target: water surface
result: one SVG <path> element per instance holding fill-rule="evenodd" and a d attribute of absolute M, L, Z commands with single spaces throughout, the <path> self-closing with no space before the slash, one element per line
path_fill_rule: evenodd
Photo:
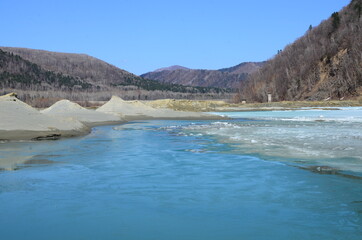
<path fill-rule="evenodd" d="M 259 113 L 226 113 L 235 116 L 235 120 L 221 121 L 153 121 L 138 122 L 117 126 L 96 127 L 89 136 L 57 141 L 5 143 L 0 144 L 1 156 L 26 157 L 29 164 L 20 164 L 17 171 L 0 171 L 0 235 L 2 239 L 197 239 L 359 239 L 362 235 L 362 181 L 359 177 L 360 165 L 361 123 L 353 120 L 295 121 L 296 114 L 300 118 L 303 114 L 282 112 Z M 321 164 L 339 167 L 338 174 L 318 174 L 305 168 Z M 303 144 L 309 142 L 311 148 L 305 147 L 306 153 L 302 155 Z M 324 140 L 334 136 L 338 144 Z M 294 145 L 297 150 L 286 152 L 288 148 Z M 325 117 L 333 112 L 323 112 Z M 337 145 L 343 150 L 334 149 Z M 295 114 L 288 117 L 284 114 Z"/>

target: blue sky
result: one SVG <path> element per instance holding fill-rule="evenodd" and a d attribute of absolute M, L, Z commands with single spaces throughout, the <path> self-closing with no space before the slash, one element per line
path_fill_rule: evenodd
<path fill-rule="evenodd" d="M 338 11 L 348 4 L 351 0 L 306 0 L 302 1 L 280 0 L 269 1 L 217 0 L 170 1 L 156 0 L 149 1 L 143 0 L 78 0 L 0 0 L 0 27 L 1 31 L 0 46 L 23 47 L 63 52 L 84 53 L 96 57 L 133 73 L 140 74 L 159 68 L 174 65 L 182 65 L 190 68 L 215 69 L 232 66 L 247 61 L 262 61 L 271 58 L 277 51 L 304 34 L 310 25 L 316 26 L 323 20 L 329 17 L 334 11 Z"/>

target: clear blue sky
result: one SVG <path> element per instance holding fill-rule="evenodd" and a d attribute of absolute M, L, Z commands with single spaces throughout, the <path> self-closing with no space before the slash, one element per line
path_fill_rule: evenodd
<path fill-rule="evenodd" d="M 22 47 L 64 52 L 85 53 L 103 60 L 133 73 L 140 74 L 162 67 L 173 65 L 180 65 L 192 68 L 215 69 L 232 66 L 247 61 L 262 61 L 271 58 L 275 53 L 305 33 L 310 24 L 315 26 L 332 14 L 348 4 L 351 0 L 305 0 L 301 1 L 285 0 L 261 0 L 257 1 L 229 0 L 185 0 L 181 1 L 145 0 L 40 0 L 0 0 L 0 27 L 1 31 L 0 46 Z"/>

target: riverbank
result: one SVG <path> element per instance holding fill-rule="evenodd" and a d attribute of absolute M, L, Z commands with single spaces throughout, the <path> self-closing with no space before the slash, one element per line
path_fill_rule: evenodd
<path fill-rule="evenodd" d="M 95 110 L 83 108 L 76 103 L 66 100 L 62 100 L 57 102 L 47 109 L 39 110 L 30 106 L 16 98 L 16 94 L 12 93 L 0 97 L 0 141 L 23 140 L 54 140 L 65 137 L 73 137 L 88 134 L 94 126 L 117 124 L 122 124 L 129 121 L 140 120 L 158 119 L 177 120 L 201 120 L 222 119 L 224 117 L 197 112 L 177 111 L 170 109 L 150 107 L 139 101 L 127 101 L 115 96 L 109 101 L 102 106 Z"/>
<path fill-rule="evenodd" d="M 167 108 L 180 111 L 212 112 L 246 111 L 260 111 L 279 110 L 283 110 L 296 109 L 306 107 L 326 108 L 335 107 L 335 108 L 342 107 L 347 107 L 362 106 L 362 98 L 358 98 L 353 100 L 345 100 L 337 101 L 339 100 L 317 101 L 284 101 L 280 102 L 260 103 L 231 103 L 226 101 L 214 100 L 185 100 L 165 99 L 150 101 L 144 101 L 145 104 L 155 108 Z"/>
<path fill-rule="evenodd" d="M 225 101 L 217 100 L 185 100 L 165 99 L 149 101 L 126 101 L 114 95 L 108 102 L 95 109 L 88 109 L 68 100 L 60 100 L 47 109 L 38 110 L 30 106 L 16 98 L 16 94 L 13 93 L 0 97 L 0 141 L 19 140 L 53 140 L 65 137 L 72 137 L 88 134 L 94 126 L 117 124 L 122 124 L 130 121 L 143 120 L 216 120 L 225 119 L 223 116 L 207 114 L 203 112 L 227 112 L 285 110 L 294 110 L 305 107 L 335 109 L 341 107 L 362 106 L 362 98 L 353 100 L 339 101 L 310 101 L 258 103 L 229 103 Z"/>

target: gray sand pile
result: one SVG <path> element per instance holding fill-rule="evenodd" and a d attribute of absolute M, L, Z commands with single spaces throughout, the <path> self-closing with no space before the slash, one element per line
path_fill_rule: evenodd
<path fill-rule="evenodd" d="M 40 139 L 52 139 L 62 137 L 81 135 L 89 132 L 91 130 L 80 122 L 74 119 L 58 118 L 46 115 L 41 113 L 37 110 L 16 98 L 14 95 L 10 94 L 0 97 L 0 140 L 17 140 Z"/>
<path fill-rule="evenodd" d="M 117 96 L 113 96 L 109 101 L 95 111 L 99 112 L 117 114 L 126 117 L 126 118 L 132 116 L 148 116 L 153 113 L 155 109 L 151 107 L 145 105 L 137 101 L 125 101 Z"/>
<path fill-rule="evenodd" d="M 125 101 L 117 96 L 113 96 L 110 101 L 109 101 L 95 111 L 107 113 L 118 114 L 125 117 L 125 119 L 130 120 L 158 119 L 220 119 L 220 116 L 211 115 L 195 112 L 189 112 L 175 111 L 170 109 L 158 108 L 157 109 L 147 105 L 139 101 Z"/>
<path fill-rule="evenodd" d="M 117 116 L 113 114 L 109 114 L 102 112 L 87 109 L 82 107 L 78 104 L 67 100 L 60 100 L 54 104 L 50 107 L 41 111 L 43 113 L 47 115 L 59 117 L 65 117 L 72 118 L 81 122 L 88 126 L 94 126 L 112 124 L 120 123 L 124 123 L 125 121 L 121 116 Z"/>

